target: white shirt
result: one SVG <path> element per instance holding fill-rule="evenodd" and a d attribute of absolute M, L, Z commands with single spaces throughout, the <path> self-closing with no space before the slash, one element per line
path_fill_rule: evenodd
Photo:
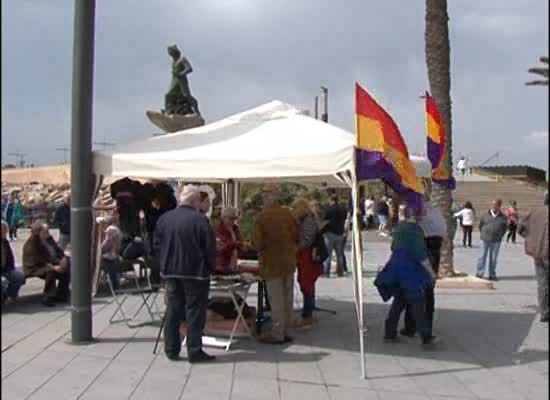
<path fill-rule="evenodd" d="M 457 168 L 457 169 L 462 170 L 462 169 L 466 169 L 466 161 L 465 159 L 461 159 L 458 161 Z"/>
<path fill-rule="evenodd" d="M 431 202 L 425 202 L 424 207 L 425 213 L 422 217 L 419 223 L 420 226 L 424 232 L 425 237 L 445 237 L 447 233 L 447 225 L 443 216 L 440 210 L 432 205 Z"/>
<path fill-rule="evenodd" d="M 374 201 L 370 199 L 366 199 L 364 203 L 365 207 L 365 214 L 368 215 L 374 215 L 374 206 L 375 202 Z"/>
<path fill-rule="evenodd" d="M 467 226 L 472 226 L 474 223 L 475 214 L 473 210 L 465 208 L 454 214 L 454 217 L 462 217 L 462 225 Z"/>

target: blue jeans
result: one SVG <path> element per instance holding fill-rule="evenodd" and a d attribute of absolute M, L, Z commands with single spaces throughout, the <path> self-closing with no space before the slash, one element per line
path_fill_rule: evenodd
<path fill-rule="evenodd" d="M 180 322 L 186 321 L 187 325 L 187 341 L 186 341 L 188 356 L 197 355 L 202 349 L 202 336 L 206 322 L 210 283 L 210 281 L 197 280 L 191 279 L 180 279 L 166 278 L 167 301 L 168 299 L 165 315 L 164 333 L 165 353 L 175 355 L 180 353 L 182 339 L 179 332 Z"/>
<path fill-rule="evenodd" d="M 477 271 L 476 275 L 483 276 L 486 268 L 487 256 L 489 256 L 489 277 L 492 278 L 496 277 L 496 272 L 497 260 L 501 244 L 501 242 L 492 242 L 482 240 L 482 254 L 478 261 L 477 267 Z"/>
<path fill-rule="evenodd" d="M 329 257 L 327 259 L 324 264 L 324 270 L 325 274 L 330 274 L 332 252 L 334 251 L 336 254 L 337 268 L 337 274 L 343 274 L 346 268 L 346 264 L 345 260 L 344 249 L 345 241 L 344 243 L 345 235 L 338 235 L 329 232 L 324 234 L 325 243 L 326 245 Z"/>
<path fill-rule="evenodd" d="M 22 270 L 14 269 L 8 272 L 2 273 L 2 277 L 6 279 L 8 284 L 6 289 L 5 296 L 13 299 L 17 298 L 20 288 L 25 282 L 25 276 Z"/>
<path fill-rule="evenodd" d="M 313 289 L 311 293 L 309 295 L 302 291 L 303 299 L 303 303 L 302 316 L 303 318 L 312 317 L 315 306 L 315 289 Z"/>

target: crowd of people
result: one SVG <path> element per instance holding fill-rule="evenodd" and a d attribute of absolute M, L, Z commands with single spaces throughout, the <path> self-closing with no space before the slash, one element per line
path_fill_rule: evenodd
<path fill-rule="evenodd" d="M 435 307 L 434 287 L 439 268 L 442 242 L 447 235 L 447 226 L 441 212 L 426 198 L 421 210 L 405 207 L 402 217 L 392 231 L 391 255 L 389 260 L 379 272 L 376 278 L 375 283 L 383 300 L 393 299 L 385 324 L 385 341 L 398 341 L 398 324 L 401 314 L 405 310 L 404 326 L 399 332 L 402 335 L 411 337 L 418 333 L 424 345 L 430 345 L 437 342 L 437 338 L 433 335 L 433 319 Z M 496 280 L 497 260 L 501 243 L 508 231 L 508 239 L 515 241 L 516 230 L 525 240 L 525 253 L 534 259 L 537 282 L 538 308 L 541 322 L 549 322 L 548 289 L 549 281 L 548 192 L 546 192 L 543 206 L 530 211 L 520 218 L 516 202 L 512 201 L 508 210 L 502 210 L 502 201 L 498 199 L 494 200 L 489 210 L 480 216 L 479 225 L 482 248 L 482 253 L 478 261 L 476 275 L 481 279 L 484 275 L 489 256 L 489 280 Z M 463 209 L 454 213 L 453 217 L 462 217 L 464 234 L 464 246 L 471 246 L 471 233 L 475 215 L 471 202 L 466 202 Z"/>
<path fill-rule="evenodd" d="M 314 200 L 298 198 L 288 206 L 283 205 L 277 188 L 266 189 L 262 195 L 262 208 L 255 217 L 252 241 L 243 240 L 239 227 L 239 211 L 233 207 L 224 207 L 216 224 L 210 220 L 215 192 L 208 186 L 188 185 L 176 191 L 166 183 L 142 185 L 126 178 L 113 184 L 110 190 L 117 206 L 104 208 L 111 214 L 102 225 L 105 237 L 101 245 L 102 261 L 117 266 L 125 260 L 146 259 L 153 281 L 164 280 L 167 303 L 164 330 L 165 353 L 170 360 L 180 359 L 182 333 L 186 335 L 189 362 L 202 362 L 214 359 L 202 350 L 202 335 L 206 322 L 211 275 L 237 272 L 238 260 L 247 257 L 258 257 L 260 278 L 265 281 L 271 312 L 272 327 L 257 338 L 261 343 L 284 344 L 292 341 L 291 328 L 311 328 L 316 307 L 316 282 L 320 276 L 330 276 L 334 252 L 337 277 L 347 274 L 345 246 L 351 223 L 350 205 L 333 195 L 324 207 Z M 439 271 L 441 249 L 445 238 L 454 236 L 455 227 L 448 226 L 442 213 L 426 195 L 420 210 L 401 203 L 395 219 L 392 199 L 384 197 L 377 201 L 370 195 L 364 202 L 364 222 L 367 227 L 376 227 L 380 235 L 391 236 L 391 257 L 378 274 L 375 282 L 384 300 L 394 298 L 385 323 L 385 339 L 396 341 L 399 334 L 412 337 L 418 334 L 425 345 L 437 342 L 433 332 L 435 303 L 434 288 Z M 45 281 L 42 303 L 47 306 L 68 302 L 70 277 L 70 197 L 68 193 L 55 214 L 54 223 L 60 231 L 59 241 L 54 240 L 46 223 L 37 220 L 31 225 L 30 236 L 23 246 L 22 270 L 17 269 L 10 241 L 11 226 L 16 210 L 16 196 L 10 196 L 2 223 L 2 297 L 15 299 L 26 278 L 37 277 Z M 512 201 L 509 208 L 503 209 L 501 199 L 495 199 L 488 211 L 477 216 L 471 201 L 454 210 L 451 221 L 462 225 L 464 247 L 472 247 L 472 229 L 478 220 L 482 250 L 476 268 L 478 278 L 484 276 L 488 259 L 488 279 L 497 280 L 497 263 L 500 246 L 505 237 L 515 243 L 517 233 L 525 238 L 527 254 L 534 258 L 537 279 L 539 284 L 539 308 L 542 321 L 548 321 L 548 195 L 545 207 L 520 215 L 516 202 Z M 295 274 L 304 300 L 300 319 L 294 319 L 293 307 Z M 116 288 L 121 283 L 121 269 L 111 268 L 108 276 Z M 405 311 L 404 327 L 399 331 L 397 322 Z"/>

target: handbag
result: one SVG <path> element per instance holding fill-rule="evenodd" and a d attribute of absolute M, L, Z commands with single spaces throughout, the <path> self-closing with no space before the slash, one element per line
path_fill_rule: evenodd
<path fill-rule="evenodd" d="M 329 257 L 329 253 L 324 240 L 323 235 L 319 230 L 316 235 L 315 240 L 312 246 L 312 258 L 315 263 L 323 264 Z"/>

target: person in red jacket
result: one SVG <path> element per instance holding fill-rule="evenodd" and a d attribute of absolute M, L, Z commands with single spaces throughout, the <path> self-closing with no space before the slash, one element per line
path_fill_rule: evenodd
<path fill-rule="evenodd" d="M 214 229 L 216 237 L 216 247 L 217 251 L 215 272 L 220 273 L 230 273 L 237 270 L 237 263 L 240 252 L 244 249 L 244 246 L 240 234 L 239 229 L 236 223 L 238 219 L 237 210 L 232 207 L 227 207 L 222 212 L 221 219 L 215 227 Z"/>

